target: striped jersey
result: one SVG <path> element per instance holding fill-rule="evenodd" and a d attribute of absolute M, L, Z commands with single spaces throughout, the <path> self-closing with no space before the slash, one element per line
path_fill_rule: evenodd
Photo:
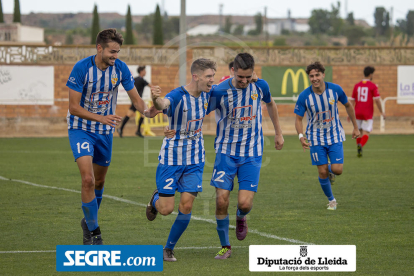
<path fill-rule="evenodd" d="M 178 87 L 167 94 L 164 98 L 169 100 L 170 104 L 168 108 L 163 111 L 168 116 L 169 128 L 176 131 L 176 135 L 172 138 L 164 138 L 159 155 L 159 161 L 161 164 L 174 165 L 191 165 L 205 162 L 204 139 L 203 141 L 202 128 L 203 120 L 207 112 L 207 108 L 209 101 L 210 93 L 205 92 L 201 92 L 200 96 L 196 98 L 188 93 L 184 87 Z"/>
<path fill-rule="evenodd" d="M 80 106 L 92 113 L 105 116 L 115 114 L 117 98 L 118 88 L 121 82 L 126 91 L 133 89 L 134 85 L 134 80 L 129 69 L 125 63 L 118 59 L 115 62 L 114 66 L 110 66 L 104 71 L 100 70 L 95 63 L 95 56 L 90 56 L 76 63 L 70 75 L 66 85 L 69 88 L 82 94 L 80 102 Z M 114 132 L 114 128 L 108 125 L 105 125 L 98 122 L 85 119 L 72 115 L 68 109 L 67 118 L 68 129 L 81 129 L 89 132 L 106 135 Z"/>
<path fill-rule="evenodd" d="M 306 129 L 306 136 L 311 145 L 311 146 L 324 145 L 330 145 L 345 141 L 345 133 L 340 121 L 338 111 L 338 101 L 345 105 L 348 101 L 347 97 L 343 90 L 339 85 L 325 81 L 325 91 L 320 95 L 314 93 L 311 86 L 304 90 L 299 96 L 295 108 L 294 113 L 303 117 L 306 111 L 308 122 Z"/>
<path fill-rule="evenodd" d="M 215 110 L 215 117 L 217 125 L 215 143 L 215 152 L 237 157 L 248 156 L 254 157 L 261 156 L 263 152 L 262 108 L 261 107 L 261 100 L 269 104 L 272 100 L 269 87 L 266 81 L 260 79 L 254 83 L 250 83 L 248 87 L 244 89 L 236 89 L 232 84 L 233 77 L 212 88 L 211 92 L 210 103 L 208 109 L 208 113 Z"/>

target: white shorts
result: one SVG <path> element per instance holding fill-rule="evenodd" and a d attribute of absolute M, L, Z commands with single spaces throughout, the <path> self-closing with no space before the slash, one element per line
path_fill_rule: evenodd
<path fill-rule="evenodd" d="M 367 120 L 358 120 L 358 119 L 356 120 L 358 127 L 358 129 L 361 129 L 368 132 L 371 132 L 373 128 L 373 119 Z"/>

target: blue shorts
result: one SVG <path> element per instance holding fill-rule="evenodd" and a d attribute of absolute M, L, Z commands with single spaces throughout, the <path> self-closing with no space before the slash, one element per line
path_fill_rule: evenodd
<path fill-rule="evenodd" d="M 247 190 L 257 192 L 259 181 L 261 165 L 262 165 L 262 156 L 254 157 L 241 157 L 229 156 L 225 154 L 217 153 L 216 156 L 213 174 L 212 179 L 210 185 L 222 189 L 232 191 L 234 187 L 234 179 L 237 174 L 239 186 L 239 190 Z"/>
<path fill-rule="evenodd" d="M 312 163 L 312 165 L 321 165 L 328 164 L 328 156 L 331 163 L 332 164 L 343 164 L 344 159 L 343 146 L 342 142 L 341 142 L 330 145 L 320 146 L 311 146 L 310 148 L 310 152 Z"/>
<path fill-rule="evenodd" d="M 156 181 L 158 192 L 162 194 L 175 194 L 176 189 L 179 193 L 185 192 L 202 192 L 202 179 L 204 167 L 204 163 L 195 164 L 186 166 L 182 165 L 168 165 L 160 163 L 157 168 L 156 175 Z"/>
<path fill-rule="evenodd" d="M 70 145 L 76 162 L 79 157 L 86 156 L 93 156 L 93 163 L 94 163 L 100 166 L 109 166 L 111 161 L 112 148 L 113 134 L 105 135 L 98 134 L 89 132 L 79 129 L 69 129 L 68 133 Z"/>

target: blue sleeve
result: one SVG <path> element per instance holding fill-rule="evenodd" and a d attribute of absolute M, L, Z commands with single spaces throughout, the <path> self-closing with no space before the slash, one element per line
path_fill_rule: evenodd
<path fill-rule="evenodd" d="M 86 72 L 84 66 L 83 67 L 81 63 L 76 63 L 72 70 L 70 75 L 66 84 L 66 86 L 73 90 L 81 93 L 83 92 L 83 88 L 86 76 Z"/>
<path fill-rule="evenodd" d="M 262 99 L 265 103 L 269 103 L 273 100 L 272 99 L 270 91 L 270 88 L 268 84 L 265 80 L 259 79 L 258 79 L 256 83 L 257 86 L 261 88 L 263 95 L 263 99 Z"/>
<path fill-rule="evenodd" d="M 123 86 L 126 91 L 129 91 L 134 88 L 134 79 L 127 65 L 123 62 L 122 61 L 120 68 L 122 74 L 122 78 L 121 82 Z"/>
<path fill-rule="evenodd" d="M 348 102 L 348 98 L 342 88 L 338 85 L 337 93 L 338 97 L 338 100 L 344 105 Z"/>
<path fill-rule="evenodd" d="M 182 95 L 179 91 L 175 90 L 173 90 L 167 94 L 164 99 L 168 99 L 170 102 L 170 104 L 168 108 L 163 110 L 163 113 L 170 117 L 175 113 L 176 106 L 177 106 L 180 101 L 182 97 Z"/>
<path fill-rule="evenodd" d="M 302 117 L 303 117 L 306 111 L 306 102 L 305 97 L 302 96 L 302 94 L 300 94 L 297 101 L 295 106 L 294 113 Z"/>
<path fill-rule="evenodd" d="M 210 92 L 210 97 L 208 106 L 207 110 L 207 114 L 209 114 L 216 109 L 220 105 L 220 101 L 221 97 L 220 97 L 219 93 L 215 92 L 215 87 L 214 85 Z"/>

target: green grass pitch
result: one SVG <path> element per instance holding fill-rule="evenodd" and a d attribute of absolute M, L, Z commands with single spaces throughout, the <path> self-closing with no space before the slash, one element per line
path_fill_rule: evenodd
<path fill-rule="evenodd" d="M 248 264 L 249 245 L 288 244 L 306 243 L 332 245 L 357 245 L 357 271 L 351 275 L 412 275 L 413 256 L 414 202 L 413 173 L 414 135 L 372 135 L 365 148 L 363 158 L 356 158 L 356 144 L 349 136 L 344 144 L 345 160 L 343 175 L 338 177 L 332 191 L 339 202 L 337 211 L 326 211 L 327 200 L 320 187 L 316 167 L 312 166 L 308 150 L 304 153 L 296 136 L 286 136 L 283 151 L 274 150 L 273 137 L 266 137 L 259 189 L 254 200 L 254 206 L 248 217 L 249 233 L 244 241 L 238 241 L 235 236 L 234 229 L 230 229 L 230 241 L 234 248 L 232 257 L 227 260 L 214 260 L 220 246 L 214 223 L 215 198 L 214 190 L 209 184 L 214 162 L 213 136 L 205 136 L 206 162 L 202 192 L 195 201 L 192 221 L 178 243 L 175 251 L 178 261 L 174 263 L 164 263 L 164 271 L 156 275 L 250 275 Z M 80 193 L 80 176 L 72 155 L 67 138 L 18 138 L 14 139 L 0 139 L 0 275 L 77 275 L 73 273 L 56 272 L 55 245 L 82 244 L 82 231 L 79 223 L 82 216 Z M 146 220 L 145 207 L 155 186 L 155 174 L 161 138 L 145 138 L 126 137 L 122 139 L 114 137 L 112 162 L 106 180 L 104 197 L 99 214 L 100 225 L 105 244 L 111 245 L 164 244 L 176 215 L 159 216 L 153 223 Z M 232 192 L 230 204 L 230 224 L 234 226 L 237 200 L 237 192 Z M 113 275 L 142 275 L 155 273 L 102 273 Z M 11 253 L 16 251 L 41 251 L 29 253 Z M 98 273 L 83 273 L 82 275 L 102 275 Z M 336 273 L 343 276 L 349 273 Z"/>

